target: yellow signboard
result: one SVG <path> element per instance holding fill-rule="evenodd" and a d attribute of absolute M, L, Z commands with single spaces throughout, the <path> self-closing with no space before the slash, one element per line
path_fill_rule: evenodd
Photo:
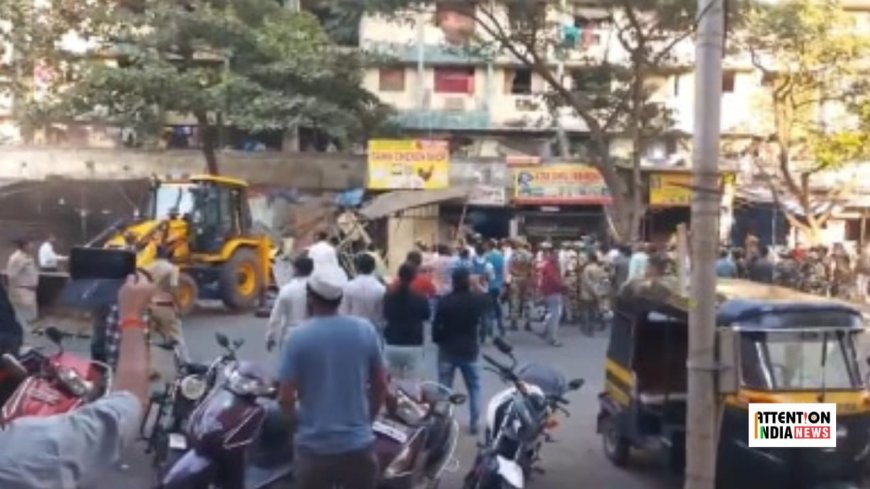
<path fill-rule="evenodd" d="M 447 188 L 449 184 L 449 170 L 450 154 L 448 141 L 412 140 L 370 140 L 368 144 L 368 188 L 378 190 L 417 189 L 440 189 Z"/>
<path fill-rule="evenodd" d="M 691 181 L 691 174 L 687 173 L 652 173 L 649 178 L 649 205 L 654 206 L 687 207 L 691 205 L 692 198 Z"/>

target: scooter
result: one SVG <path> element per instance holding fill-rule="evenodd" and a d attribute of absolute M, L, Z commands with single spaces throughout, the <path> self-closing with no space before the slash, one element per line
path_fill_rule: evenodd
<path fill-rule="evenodd" d="M 466 395 L 454 393 L 447 387 L 434 382 L 421 382 L 418 387 L 421 393 L 413 396 L 398 386 L 388 397 L 385 412 L 378 417 L 373 426 L 376 437 L 375 449 L 382 472 L 378 487 L 385 489 L 437 489 L 444 472 L 458 465 L 454 455 L 459 436 L 459 426 L 454 417 L 455 407 L 464 403 Z"/>
<path fill-rule="evenodd" d="M 260 366 L 249 362 L 241 361 L 228 364 L 225 368 L 223 378 L 191 414 L 185 434 L 170 438 L 171 449 L 185 451 L 171 467 L 158 487 L 162 489 L 262 489 L 292 476 L 293 470 L 289 426 L 273 399 L 275 391 L 272 381 Z"/>
<path fill-rule="evenodd" d="M 511 365 L 505 365 L 484 353 L 483 358 L 489 365 L 483 368 L 496 374 L 511 386 L 493 396 L 487 405 L 485 443 L 481 445 L 473 467 L 465 477 L 463 489 L 523 489 L 533 471 L 542 472 L 535 464 L 540 460 L 540 452 L 544 442 L 551 440 L 551 432 L 559 425 L 555 415 L 560 412 L 567 416 L 571 416 L 566 407 L 570 402 L 563 397 L 567 392 L 580 389 L 584 383 L 584 379 L 575 379 L 567 382 L 562 374 L 548 366 L 539 364 L 530 364 L 518 369 L 511 346 L 498 337 L 493 344 L 511 360 Z"/>
<path fill-rule="evenodd" d="M 258 366 L 246 362 L 227 365 L 225 379 L 196 409 L 191 416 L 183 445 L 187 452 L 169 469 L 159 489 L 262 489 L 293 477 L 293 455 L 289 425 L 277 405 L 269 399 L 276 393 L 271 382 Z M 380 486 L 386 489 L 435 488 L 453 458 L 460 428 L 453 418 L 454 406 L 465 402 L 465 396 L 433 383 L 423 383 L 437 392 L 422 393 L 420 401 L 399 388 L 389 397 L 386 410 L 372 426 L 376 436 L 375 449 L 381 468 Z M 178 439 L 176 447 L 183 446 Z"/>
<path fill-rule="evenodd" d="M 174 341 L 156 345 L 165 350 L 172 351 L 176 374 L 173 380 L 166 384 L 162 390 L 153 394 L 140 427 L 140 436 L 146 443 L 146 454 L 152 455 L 153 464 L 160 474 L 173 464 L 186 448 L 184 426 L 197 406 L 214 387 L 220 374 L 226 366 L 237 361 L 236 351 L 245 343 L 240 339 L 231 342 L 224 334 L 216 333 L 216 342 L 224 351 L 209 364 L 202 364 L 185 360 L 178 345 Z"/>
<path fill-rule="evenodd" d="M 19 383 L 9 398 L 4 402 L 0 416 L 0 426 L 4 426 L 16 419 L 29 416 L 49 416 L 68 412 L 86 403 L 92 402 L 111 390 L 113 377 L 111 368 L 104 363 L 85 359 L 64 352 L 63 339 L 66 335 L 56 328 L 49 326 L 44 334 L 59 348 L 56 353 L 49 356 L 45 355 L 38 349 L 30 349 L 19 357 L 7 353 L 2 356 L 2 362 L 8 380 L 17 379 Z"/>

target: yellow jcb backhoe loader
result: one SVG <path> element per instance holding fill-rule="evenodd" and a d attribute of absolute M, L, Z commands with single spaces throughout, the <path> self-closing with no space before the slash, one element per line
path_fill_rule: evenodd
<path fill-rule="evenodd" d="M 148 206 L 143 216 L 111 227 L 88 245 L 109 248 L 127 248 L 137 253 L 137 267 L 145 268 L 156 259 L 157 245 L 167 246 L 171 253 L 171 258 L 182 270 L 177 299 L 180 314 L 187 314 L 193 309 L 197 299 L 221 299 L 228 308 L 237 310 L 254 308 L 271 279 L 272 240 L 266 235 L 255 234 L 252 230 L 253 223 L 246 193 L 248 184 L 244 181 L 220 176 L 204 175 L 186 178 L 152 181 Z"/>

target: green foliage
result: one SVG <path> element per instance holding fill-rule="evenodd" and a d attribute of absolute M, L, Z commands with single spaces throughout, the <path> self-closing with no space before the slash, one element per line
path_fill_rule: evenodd
<path fill-rule="evenodd" d="M 52 96 L 30 112 L 46 114 L 64 113 L 77 118 L 109 119 L 154 135 L 164 115 L 169 112 L 195 116 L 207 140 L 204 144 L 215 146 L 216 126 L 224 124 L 252 131 L 284 130 L 302 126 L 320 128 L 342 145 L 365 139 L 390 114 L 374 95 L 361 88 L 362 61 L 355 51 L 336 47 L 313 14 L 288 10 L 273 0 L 191 0 L 171 3 L 164 0 L 129 0 L 107 10 L 93 32 L 102 52 L 117 60 L 117 66 L 101 57 L 79 58 L 79 73 L 75 81 L 61 80 Z"/>
<path fill-rule="evenodd" d="M 768 82 L 767 95 L 769 109 L 773 116 L 772 139 L 778 151 L 776 161 L 760 162 L 776 175 L 767 182 L 775 194 L 787 194 L 800 205 L 803 216 L 792 216 L 787 208 L 783 209 L 792 224 L 805 230 L 812 239 L 817 239 L 824 224 L 831 216 L 831 209 L 816 216 L 814 202 L 820 198 L 825 202 L 836 200 L 851 191 L 852 184 L 831 189 L 820 197 L 811 182 L 812 177 L 823 170 L 835 170 L 846 164 L 859 162 L 868 155 L 867 134 L 853 122 L 867 99 L 862 67 L 870 51 L 870 38 L 864 33 L 858 32 L 849 14 L 834 0 L 787 0 L 777 3 L 752 3 L 746 6 L 741 21 L 743 31 L 740 41 Z M 845 109 L 845 116 L 836 121 L 829 117 L 831 108 Z"/>
<path fill-rule="evenodd" d="M 836 2 L 828 0 L 790 0 L 775 4 L 752 4 L 746 8 L 744 45 L 751 56 L 754 64 L 770 81 L 769 100 L 774 119 L 774 135 L 781 150 L 790 160 L 797 146 L 796 141 L 806 141 L 810 153 L 816 157 L 814 168 L 822 169 L 860 158 L 866 145 L 860 133 L 849 127 L 848 121 L 825 121 L 820 113 L 824 106 L 838 105 L 849 109 L 862 104 L 866 86 L 860 63 L 870 52 L 870 38 L 856 31 L 848 13 Z"/>
<path fill-rule="evenodd" d="M 12 95 L 15 102 L 16 115 L 25 121 L 42 119 L 58 112 L 54 109 L 42 106 L 34 97 L 34 73 L 39 72 L 46 74 L 52 73 L 58 78 L 65 79 L 74 78 L 80 53 L 58 48 L 75 37 L 70 32 L 78 33 L 80 41 L 86 40 L 95 33 L 105 20 L 110 0 L 90 0 L 86 1 L 56 0 L 25 1 L 17 0 L 0 0 L 0 57 L 10 56 L 10 62 L 6 65 L 0 64 L 0 93 Z M 39 95 L 50 95 L 50 88 L 39 85 Z"/>
<path fill-rule="evenodd" d="M 866 157 L 868 148 L 867 134 L 862 131 L 840 131 L 830 134 L 815 134 L 809 137 L 809 145 L 818 169 L 835 169 L 849 162 L 854 162 Z"/>

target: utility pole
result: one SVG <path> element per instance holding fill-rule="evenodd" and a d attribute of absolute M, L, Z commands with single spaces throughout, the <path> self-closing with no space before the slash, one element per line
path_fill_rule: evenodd
<path fill-rule="evenodd" d="M 685 489 L 715 489 L 719 414 L 717 386 L 715 313 L 716 309 L 716 283 L 715 264 L 718 248 L 720 201 L 718 182 L 722 80 L 722 64 L 724 37 L 724 0 L 698 0 L 698 27 L 697 31 L 693 144 L 693 196 L 691 212 L 691 278 L 690 287 L 692 300 L 689 314 L 688 397 L 686 448 L 687 457 Z"/>

